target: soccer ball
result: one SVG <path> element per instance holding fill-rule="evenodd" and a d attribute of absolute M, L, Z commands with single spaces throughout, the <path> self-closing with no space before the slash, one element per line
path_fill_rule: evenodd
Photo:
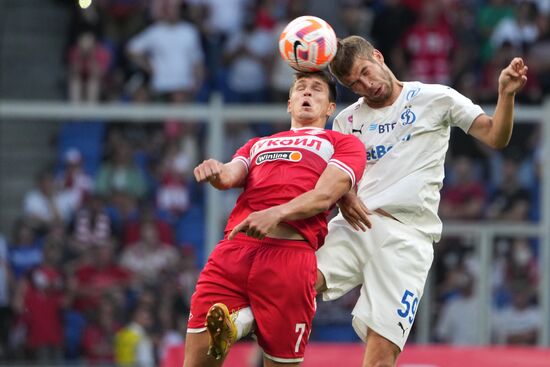
<path fill-rule="evenodd" d="M 303 72 L 309 72 L 318 71 L 326 68 L 335 55 L 337 50 L 337 38 L 331 26 L 324 20 L 314 16 L 301 16 L 291 21 L 284 29 L 279 38 L 279 50 L 282 57 L 288 65 L 297 70 Z"/>

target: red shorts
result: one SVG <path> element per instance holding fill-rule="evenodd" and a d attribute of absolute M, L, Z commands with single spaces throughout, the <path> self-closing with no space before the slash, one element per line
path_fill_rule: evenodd
<path fill-rule="evenodd" d="M 195 292 L 192 297 L 188 330 L 197 332 L 205 330 L 205 318 L 208 310 L 215 302 L 224 302 L 231 312 L 250 306 L 257 325 L 255 332 L 259 344 L 267 358 L 281 362 L 302 362 L 316 307 L 314 286 L 316 278 L 317 266 L 314 249 L 305 241 L 285 240 L 269 238 L 262 240 L 254 239 L 243 234 L 237 234 L 233 240 L 222 240 L 213 251 L 199 277 Z"/>

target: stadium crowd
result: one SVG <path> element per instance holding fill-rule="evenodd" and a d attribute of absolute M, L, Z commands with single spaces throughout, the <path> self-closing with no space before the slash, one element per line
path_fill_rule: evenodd
<path fill-rule="evenodd" d="M 166 121 L 161 124 L 95 123 L 95 145 L 88 124 L 66 124 L 60 133 L 58 162 L 42 171 L 22 202 L 21 218 L 14 223 L 12 233 L 0 237 L 0 360 L 58 361 L 62 359 L 105 365 L 131 365 L 138 360 L 151 367 L 162 358 L 168 347 L 183 342 L 190 298 L 200 266 L 204 263 L 204 189 L 193 182 L 192 169 L 204 156 L 204 128 L 194 121 Z M 315 2 L 291 0 L 94 0 L 89 9 L 76 8 L 74 0 L 66 3 L 74 10 L 65 55 L 67 100 L 76 103 L 118 102 L 141 104 L 150 102 L 203 103 L 216 91 L 229 103 L 285 103 L 293 74 L 278 55 L 277 39 L 284 25 L 297 16 L 315 13 Z M 448 84 L 481 105 L 495 103 L 498 73 L 515 55 L 524 57 L 530 73 L 528 84 L 517 98 L 521 104 L 539 104 L 550 92 L 550 2 L 542 0 L 370 0 L 338 0 L 333 19 L 325 17 L 340 38 L 353 33 L 367 37 L 380 49 L 399 79 Z M 532 222 L 539 220 L 540 131 L 536 123 L 516 125 L 510 148 L 500 152 L 487 150 L 460 132 L 453 132 L 440 208 L 442 220 Z M 538 282 L 537 240 L 504 237 L 496 239 L 491 281 L 494 312 L 493 343 L 536 344 L 540 321 L 536 291 Z M 475 259 L 475 237 L 445 237 L 437 246 L 433 272 L 435 287 L 432 341 L 459 345 L 476 343 L 475 325 L 479 323 L 475 287 L 479 266 Z M 320 302 L 311 340 L 357 340 L 349 323 L 356 293 L 330 303 Z M 283 129 L 280 124 L 257 123 L 228 123 L 225 151 L 226 159 L 249 138 Z M 220 208 L 227 215 L 238 193 L 228 191 Z M 342 106 L 358 98 L 340 87 L 339 102 Z"/>

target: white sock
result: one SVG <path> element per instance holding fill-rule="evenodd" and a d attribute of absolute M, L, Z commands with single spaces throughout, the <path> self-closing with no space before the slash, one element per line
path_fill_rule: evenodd
<path fill-rule="evenodd" d="M 243 337 L 247 336 L 251 331 L 254 325 L 254 317 L 250 307 L 246 307 L 239 310 L 236 318 L 234 322 L 237 329 L 237 341 Z"/>

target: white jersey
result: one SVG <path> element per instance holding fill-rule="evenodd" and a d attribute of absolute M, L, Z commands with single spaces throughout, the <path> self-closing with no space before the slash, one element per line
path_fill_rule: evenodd
<path fill-rule="evenodd" d="M 477 116 L 483 114 L 481 107 L 451 88 L 443 85 L 425 84 L 418 82 L 405 82 L 401 93 L 396 101 L 390 106 L 377 109 L 370 108 L 362 99 L 343 110 L 335 119 L 332 129 L 345 133 L 351 133 L 359 137 L 366 147 L 367 155 L 367 164 L 363 177 L 358 186 L 358 195 L 370 210 L 383 209 L 403 223 L 414 227 L 437 241 L 441 238 L 442 224 L 437 214 L 444 175 L 444 160 L 448 146 L 451 126 L 458 126 L 466 133 Z"/>

